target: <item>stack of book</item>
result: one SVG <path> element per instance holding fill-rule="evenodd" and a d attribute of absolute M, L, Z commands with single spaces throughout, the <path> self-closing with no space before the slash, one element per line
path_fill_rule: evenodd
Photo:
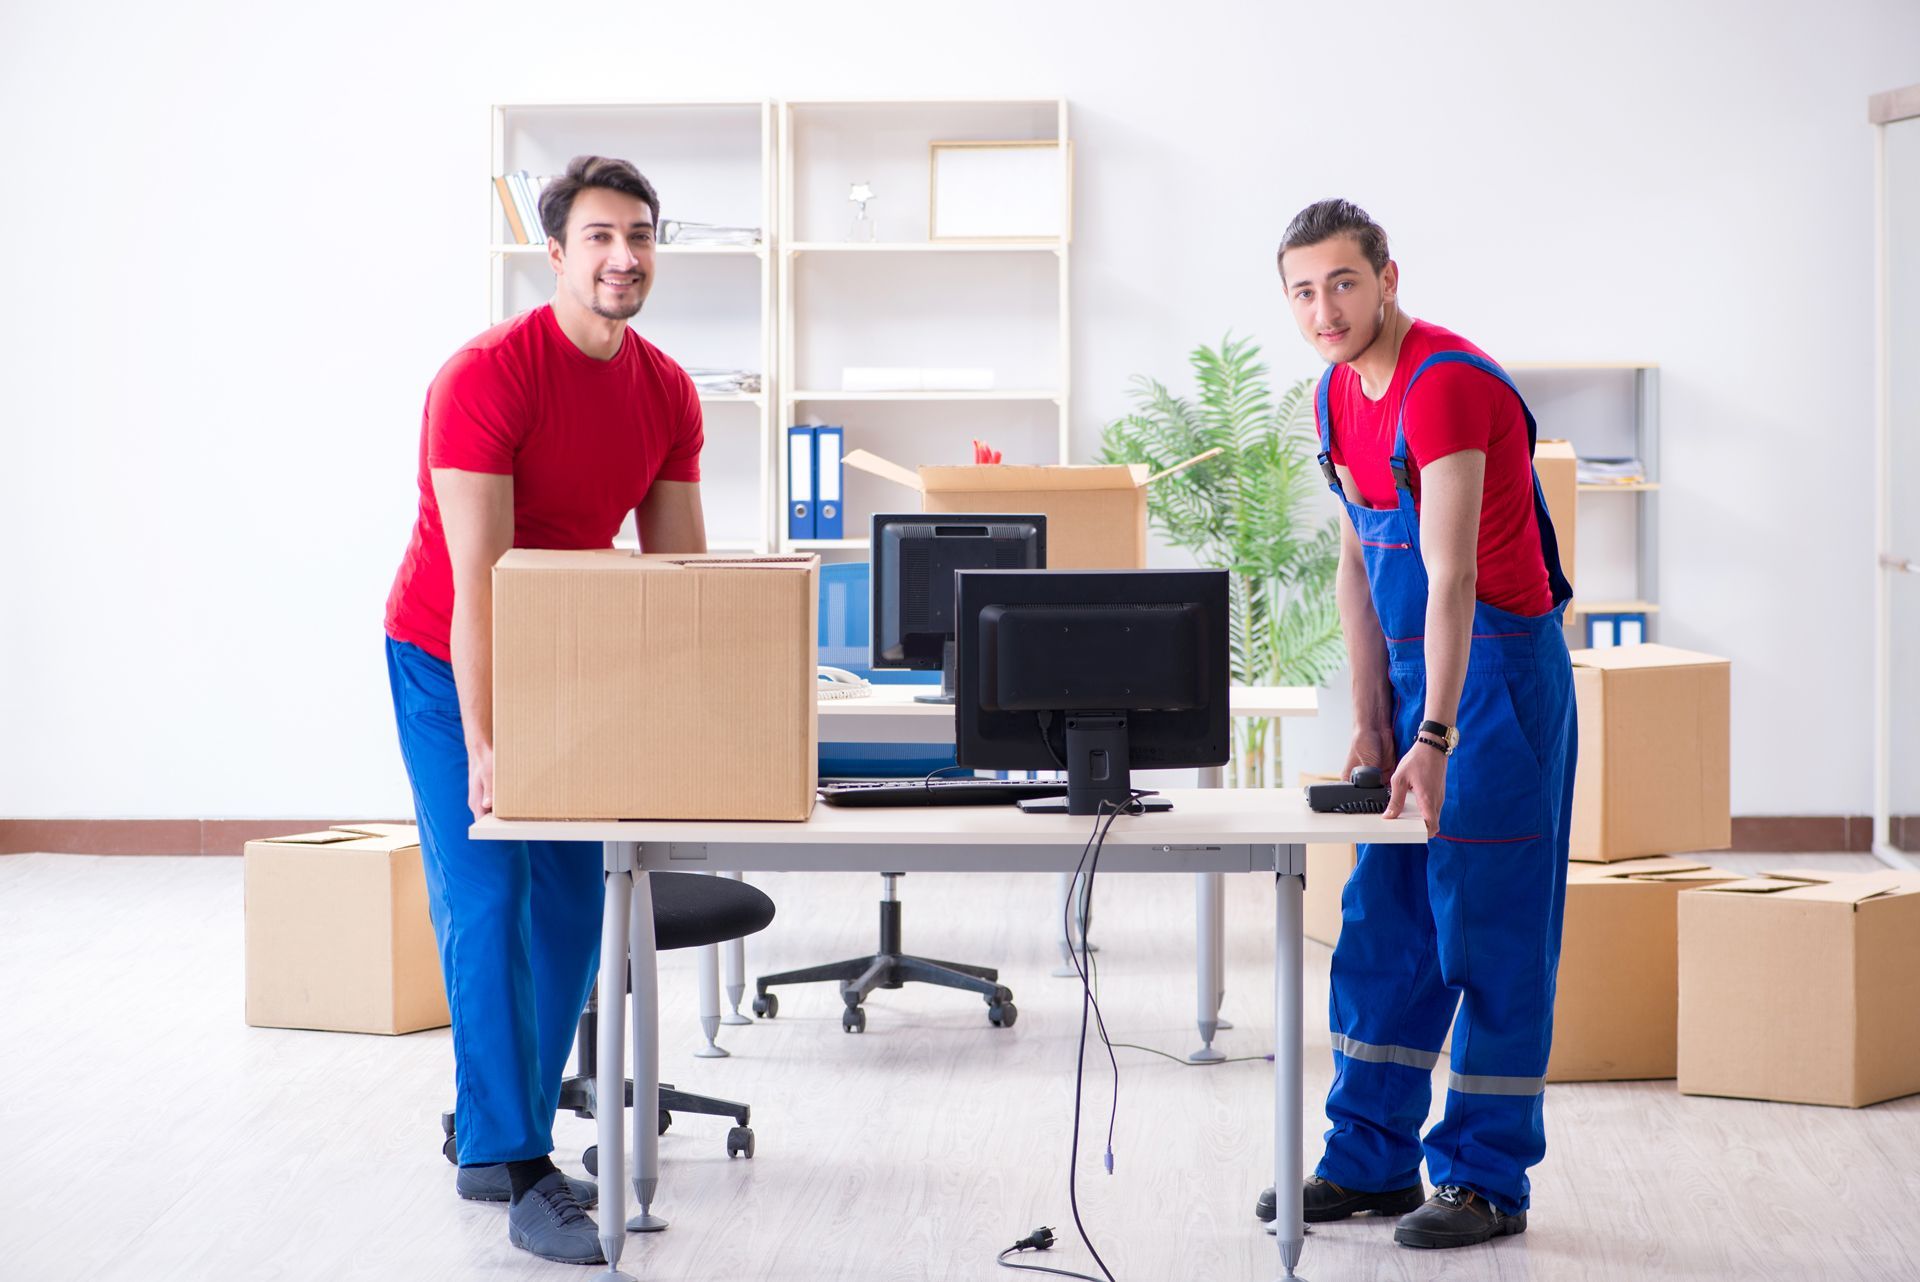
<path fill-rule="evenodd" d="M 493 183 L 500 200 L 513 241 L 517 244 L 545 244 L 547 238 L 542 231 L 538 211 L 539 195 L 550 180 L 549 176 L 533 177 L 525 169 L 493 177 Z"/>

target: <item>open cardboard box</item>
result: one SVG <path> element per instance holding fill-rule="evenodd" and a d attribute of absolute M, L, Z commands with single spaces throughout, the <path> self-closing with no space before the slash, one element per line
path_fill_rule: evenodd
<path fill-rule="evenodd" d="M 370 823 L 247 842 L 243 857 L 247 1024 L 251 1026 L 394 1034 L 447 1026 L 449 1014 L 429 911 L 416 829 L 412 825 Z"/>
<path fill-rule="evenodd" d="M 1842 876 L 1821 870 L 1783 871 L 1686 892 L 1679 897 L 1679 1008 L 1678 1089 L 1683 1093 L 1858 1107 L 1920 1091 L 1920 874 L 1892 870 Z"/>
<path fill-rule="evenodd" d="M 1046 515 L 1048 569 L 1137 569 L 1146 567 L 1147 488 L 1158 480 L 1212 456 L 1213 450 L 1154 475 L 1145 465 L 1018 465 L 1004 464 L 924 466 L 915 471 L 858 448 L 844 455 L 844 464 L 893 481 L 920 494 L 923 511 L 930 513 L 1037 513 Z"/>

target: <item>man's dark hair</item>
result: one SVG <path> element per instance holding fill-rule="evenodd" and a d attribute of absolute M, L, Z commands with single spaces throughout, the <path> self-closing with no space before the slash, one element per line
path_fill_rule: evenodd
<path fill-rule="evenodd" d="M 1362 209 L 1348 200 L 1335 198 L 1315 202 L 1299 212 L 1288 225 L 1277 253 L 1277 264 L 1284 279 L 1284 254 L 1290 249 L 1305 248 L 1342 235 L 1354 236 L 1363 255 L 1377 273 L 1382 272 L 1390 259 L 1386 232 Z"/>
<path fill-rule="evenodd" d="M 649 206 L 657 231 L 659 224 L 659 201 L 653 186 L 630 162 L 619 159 L 584 154 L 570 161 L 564 174 L 550 182 L 539 198 L 539 217 L 542 230 L 547 237 L 561 240 L 564 246 L 566 226 L 574 200 L 581 191 L 591 188 L 603 188 L 639 199 Z"/>

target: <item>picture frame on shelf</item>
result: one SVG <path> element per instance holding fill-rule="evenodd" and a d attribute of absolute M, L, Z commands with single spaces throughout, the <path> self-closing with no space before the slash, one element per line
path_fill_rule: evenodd
<path fill-rule="evenodd" d="M 1071 221 L 1071 142 L 1057 139 L 988 141 L 934 141 L 929 144 L 929 240 L 935 242 L 978 241 L 1026 243 L 1067 240 Z"/>

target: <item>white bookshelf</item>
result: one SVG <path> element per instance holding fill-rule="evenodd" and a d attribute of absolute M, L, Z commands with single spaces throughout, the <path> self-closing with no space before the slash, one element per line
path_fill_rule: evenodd
<path fill-rule="evenodd" d="M 971 462 L 971 438 L 988 441 L 1012 464 L 1068 462 L 1071 364 L 1069 299 L 1071 235 L 1031 242 L 930 240 L 930 145 L 937 141 L 1055 141 L 1070 148 L 1068 104 L 1060 98 L 986 99 L 792 100 L 779 105 L 777 254 L 779 426 L 827 422 L 845 427 L 845 450 L 864 448 L 903 465 Z M 916 501 L 895 484 L 848 469 L 844 478 L 845 538 L 786 539 L 786 478 L 776 452 L 773 530 L 783 549 L 850 553 L 867 549 L 867 520 L 874 512 L 907 509 Z M 836 391 L 846 366 L 987 367 L 1000 385 L 991 390 Z M 847 192 L 856 181 L 872 185 L 875 241 L 845 240 L 856 211 Z"/>
<path fill-rule="evenodd" d="M 1646 640 L 1654 641 L 1660 609 L 1658 593 L 1658 501 L 1660 489 L 1659 368 L 1656 362 L 1627 360 L 1539 361 L 1506 363 L 1536 417 L 1543 437 L 1569 439 L 1578 458 L 1636 456 L 1643 466 L 1643 479 L 1630 483 L 1576 483 L 1576 566 L 1566 567 L 1577 594 L 1568 611 L 1570 640 L 1584 644 L 1585 614 L 1640 613 L 1647 615 Z"/>
<path fill-rule="evenodd" d="M 515 244 L 490 177 L 524 168 L 535 176 L 561 173 L 573 155 L 598 154 L 628 159 L 650 180 L 661 198 L 661 218 L 760 227 L 759 245 L 664 244 L 657 247 L 656 281 L 633 328 L 684 366 L 746 369 L 760 373 L 762 392 L 701 395 L 707 443 L 702 458 L 702 493 L 712 551 L 765 552 L 776 546 L 782 503 L 774 473 L 776 457 L 777 362 L 775 288 L 776 157 L 774 105 L 764 99 L 494 104 L 492 108 L 491 168 L 487 190 L 488 323 L 496 323 L 549 300 L 553 287 L 545 244 Z M 633 546 L 631 521 L 617 543 Z"/>

